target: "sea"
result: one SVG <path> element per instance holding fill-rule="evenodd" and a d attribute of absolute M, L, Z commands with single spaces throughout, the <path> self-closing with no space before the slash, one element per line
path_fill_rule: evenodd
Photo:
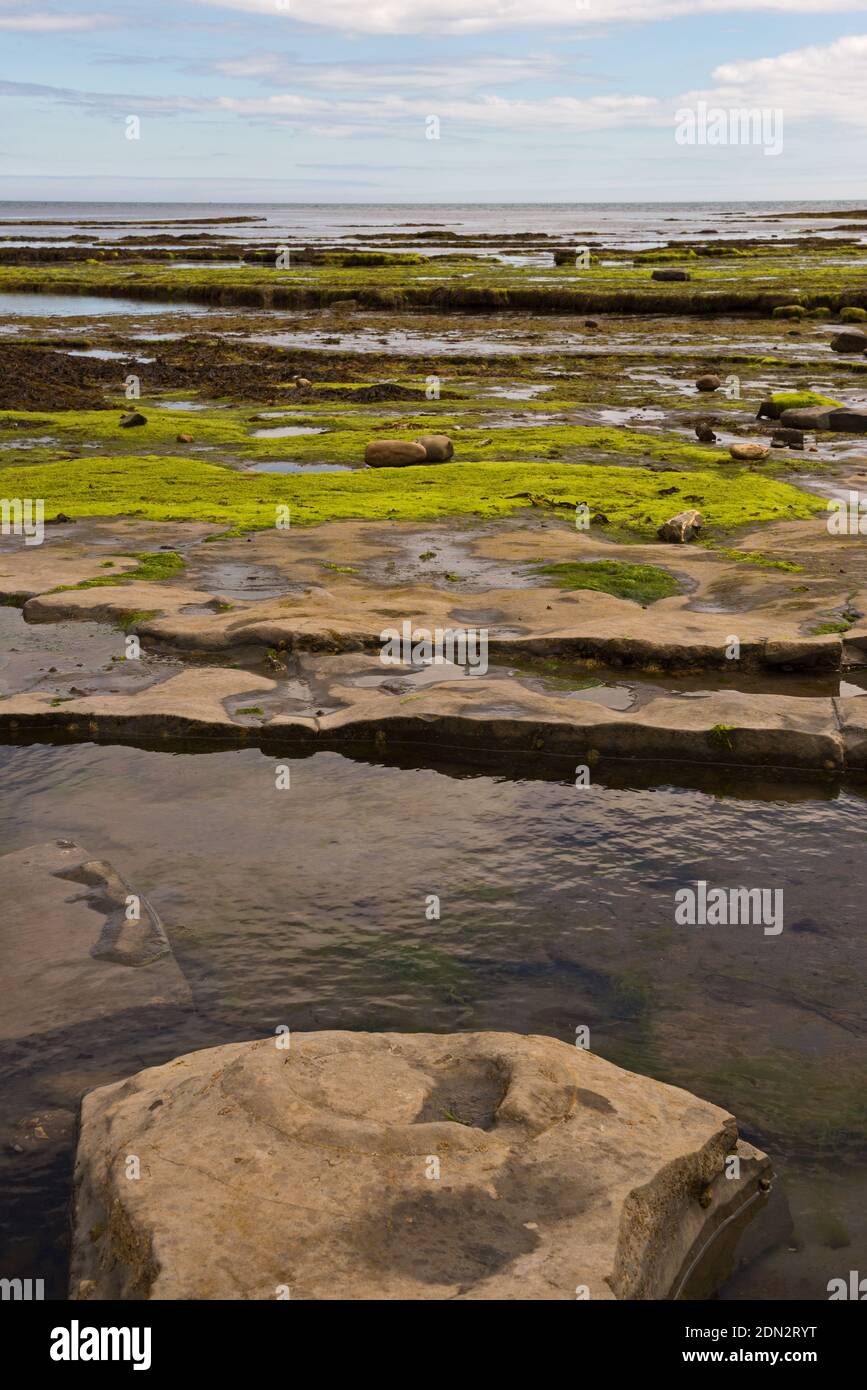
<path fill-rule="evenodd" d="M 578 236 L 597 239 L 606 245 L 637 249 L 662 245 L 670 241 L 757 238 L 786 240 L 806 234 L 838 237 L 847 215 L 864 210 L 857 201 L 643 203 L 387 204 L 39 202 L 0 201 L 0 242 L 7 245 L 85 236 L 97 243 L 121 240 L 133 232 L 137 235 L 189 231 L 211 231 L 227 242 L 270 244 L 289 239 L 307 244 L 345 242 L 361 247 L 374 246 L 383 234 L 412 238 L 414 233 L 441 231 L 463 236 L 492 237 L 520 234 L 546 235 L 558 241 Z M 867 218 L 863 220 L 863 237 L 867 237 Z M 201 219 L 222 219 L 209 224 Z"/>

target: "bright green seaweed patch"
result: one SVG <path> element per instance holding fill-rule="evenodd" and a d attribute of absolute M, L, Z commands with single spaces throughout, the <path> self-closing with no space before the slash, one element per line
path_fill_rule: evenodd
<path fill-rule="evenodd" d="M 574 464 L 454 463 L 398 469 L 374 469 L 332 474 L 241 473 L 195 459 L 159 456 L 78 459 L 8 469 L 3 480 L 8 493 L 44 497 L 48 516 L 57 511 L 78 517 L 131 515 L 156 520 L 198 520 L 242 530 L 272 528 L 288 509 L 292 524 L 308 525 L 338 518 L 418 520 L 450 515 L 502 516 L 529 505 L 561 509 L 571 515 L 582 502 L 593 512 L 604 512 L 610 526 L 643 536 L 652 535 L 664 520 L 688 506 L 699 507 L 709 527 L 733 527 L 767 520 L 805 518 L 825 509 L 825 502 L 790 485 L 743 471 L 731 473 L 666 471 L 664 490 L 658 474 L 646 469 Z"/>
<path fill-rule="evenodd" d="M 795 409 L 804 409 L 814 406 L 835 407 L 840 406 L 840 402 L 808 390 L 774 393 L 770 398 L 771 403 L 781 413 L 786 410 Z"/>
<path fill-rule="evenodd" d="M 585 452 L 644 458 L 675 465 L 705 468 L 714 463 L 730 464 L 729 456 L 708 454 L 707 448 L 685 442 L 681 437 L 651 434 L 605 425 L 546 424 L 528 427 L 501 427 L 489 419 L 490 405 L 479 413 L 485 424 L 471 425 L 471 415 L 461 419 L 418 409 L 396 423 L 393 416 L 354 411 L 351 415 L 319 414 L 287 400 L 286 417 L 251 416 L 249 408 L 215 409 L 197 412 L 191 421 L 189 413 L 142 405 L 148 424 L 134 429 L 120 428 L 118 415 L 109 409 L 32 413 L 33 432 L 51 430 L 61 443 L 102 441 L 112 452 L 178 452 L 178 433 L 192 433 L 194 447 L 209 446 L 225 459 L 264 462 L 288 459 L 302 463 L 323 462 L 362 466 L 366 442 L 389 429 L 388 437 L 412 439 L 427 433 L 450 433 L 463 461 L 575 458 Z M 14 438 L 19 440 L 29 412 L 0 412 L 0 454 L 5 441 L 4 430 L 16 422 Z M 256 432 L 286 428 L 310 428 L 310 434 L 278 436 Z M 34 452 L 34 465 L 43 458 Z"/>
<path fill-rule="evenodd" d="M 545 565 L 537 568 L 536 573 L 551 577 L 559 587 L 570 589 L 586 589 L 604 592 L 645 605 L 680 592 L 681 587 L 677 580 L 667 571 L 654 566 L 613 561 L 598 561 L 589 563 L 570 562 Z"/>
<path fill-rule="evenodd" d="M 158 582 L 172 577 L 185 568 L 185 561 L 178 553 L 170 551 L 134 553 L 139 562 L 134 568 L 111 575 L 105 575 L 86 580 L 74 585 L 59 586 L 54 592 L 60 592 L 73 589 L 77 590 L 113 586 L 131 582 Z"/>
<path fill-rule="evenodd" d="M 824 635 L 839 634 L 847 632 L 853 625 L 851 621 L 829 621 L 813 627 L 809 630 L 811 635 Z"/>

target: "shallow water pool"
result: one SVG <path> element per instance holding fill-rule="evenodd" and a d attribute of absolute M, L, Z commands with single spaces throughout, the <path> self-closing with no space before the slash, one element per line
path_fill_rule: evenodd
<path fill-rule="evenodd" d="M 744 1135 L 769 1150 L 779 1173 L 775 1202 L 753 1227 L 743 1266 L 722 1296 L 824 1299 L 826 1282 L 865 1262 L 867 1176 L 863 986 L 867 949 L 863 910 L 865 797 L 855 790 L 807 792 L 779 781 L 748 799 L 673 787 L 579 786 L 569 777 L 472 775 L 454 768 L 401 768 L 346 759 L 335 752 L 279 759 L 256 750 L 191 753 L 80 744 L 0 748 L 0 847 L 2 853 L 62 835 L 110 862 L 160 913 L 194 998 L 191 1017 L 104 1051 L 57 1025 L 64 1066 L 45 1048 L 0 1047 L 5 1130 L 18 1116 L 49 1103 L 74 1109 L 80 1090 L 198 1046 L 270 1034 L 282 1023 L 294 1029 L 515 1030 L 573 1040 L 578 1026 L 590 1027 L 590 1048 L 613 1061 L 693 1090 L 735 1112 Z M 23 1267 L 52 1268 L 54 1295 L 62 1294 L 70 1156 L 45 1165 L 8 1155 L 2 1161 L 4 1187 L 13 1192 L 4 1232 Z M 690 928 L 674 923 L 674 893 L 697 880 L 783 890 L 784 930 L 770 936 L 759 926 Z M 290 786 L 277 790 L 277 765 L 290 768 Z M 435 893 L 440 919 L 429 921 L 425 908 Z"/>

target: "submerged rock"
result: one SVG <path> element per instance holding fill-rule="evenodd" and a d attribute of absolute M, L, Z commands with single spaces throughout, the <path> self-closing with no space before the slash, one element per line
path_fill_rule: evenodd
<path fill-rule="evenodd" d="M 769 446 L 750 441 L 739 443 L 730 444 L 729 450 L 731 457 L 736 460 L 749 461 L 759 461 L 768 457 L 770 452 Z"/>
<path fill-rule="evenodd" d="M 660 526 L 658 530 L 658 535 L 661 540 L 671 543 L 685 543 L 693 539 L 703 524 L 703 517 L 701 513 L 695 510 L 688 510 L 674 516 Z"/>
<path fill-rule="evenodd" d="M 156 912 L 142 895 L 136 894 L 110 864 L 94 858 L 72 840 L 54 840 L 0 857 L 0 881 L 3 885 L 4 910 L 0 917 L 0 946 L 4 962 L 6 1036 L 34 1037 L 59 1027 L 83 1029 L 89 1021 L 120 1016 L 119 1028 L 129 1027 L 130 1010 L 157 1005 L 189 1003 L 189 993 Z"/>
<path fill-rule="evenodd" d="M 547 1037 L 494 1033 L 438 1035 L 320 1032 L 210 1048 L 93 1091 L 84 1098 L 76 1167 L 71 1297 L 98 1299 L 488 1300 L 663 1299 L 674 1295 L 709 1240 L 731 1215 L 743 1224 L 761 1209 L 770 1174 L 766 1156 L 738 1139 L 735 1120 L 724 1111 L 677 1088 L 623 1070 L 581 1049 Z M 127 1178 L 128 1154 L 139 1158 L 139 1180 Z M 725 1255 L 714 1260 L 717 1283 L 728 1274 Z"/>
<path fill-rule="evenodd" d="M 713 392 L 719 389 L 722 384 L 720 376 L 712 374 L 704 374 L 697 379 L 695 383 L 697 389 L 701 392 Z"/>
<path fill-rule="evenodd" d="M 378 440 L 368 444 L 365 451 L 365 463 L 372 467 L 398 467 L 427 462 L 426 448 L 421 444 L 394 440 Z"/>

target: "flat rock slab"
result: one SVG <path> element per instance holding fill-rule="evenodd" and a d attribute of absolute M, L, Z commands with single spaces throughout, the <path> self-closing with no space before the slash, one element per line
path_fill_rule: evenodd
<path fill-rule="evenodd" d="M 111 561 L 115 573 L 119 575 L 136 567 L 138 561 L 133 557 L 120 555 L 107 548 L 102 556 L 86 553 L 82 547 L 71 545 L 64 547 L 57 545 L 28 547 L 17 541 L 14 546 L 9 542 L 0 549 L 0 599 L 31 597 L 61 586 L 77 584 L 100 577 L 105 577 L 105 561 Z"/>
<path fill-rule="evenodd" d="M 740 539 L 745 554 L 758 551 L 759 564 L 748 564 L 702 547 L 619 543 L 555 522 L 501 521 L 495 526 L 343 522 L 199 544 L 201 528 L 126 522 L 80 523 L 71 539 L 48 527 L 44 547 L 0 549 L 0 594 L 24 603 L 24 617 L 30 624 L 71 620 L 129 625 L 149 644 L 156 640 L 185 652 L 239 652 L 249 646 L 274 646 L 284 642 L 299 650 L 353 651 L 381 646 L 380 632 L 405 618 L 427 628 L 473 626 L 488 629 L 492 646 L 506 655 L 532 651 L 654 666 L 731 669 L 725 653 L 733 631 L 741 641 L 741 669 L 764 669 L 779 663 L 802 671 L 840 668 L 842 644 L 837 634 L 813 635 L 839 606 L 867 607 L 867 561 L 851 537 L 830 537 L 823 516 L 809 521 L 772 523 Z M 540 563 L 612 560 L 672 567 L 684 591 L 653 604 L 652 615 L 632 601 L 593 590 L 566 590 L 538 573 Z M 105 558 L 153 547 L 159 541 L 177 546 L 188 559 L 187 569 L 173 580 L 55 591 L 58 585 L 105 574 Z M 775 558 L 802 566 L 805 575 L 793 594 L 792 573 L 764 567 L 768 548 Z M 266 583 L 248 590 L 236 576 L 243 570 Z M 118 567 L 136 564 L 128 555 Z"/>
<path fill-rule="evenodd" d="M 70 701 L 57 709 L 43 692 L 11 697 L 0 703 L 0 735 L 63 733 L 69 738 L 144 741 L 173 738 L 206 738 L 240 744 L 316 744 L 327 747 L 355 744 L 382 750 L 407 745 L 540 753 L 561 756 L 597 754 L 606 757 L 842 771 L 847 765 L 847 743 L 842 724 L 846 708 L 864 700 L 717 692 L 697 700 L 663 695 L 633 711 L 619 712 L 595 703 L 532 690 L 515 679 L 461 678 L 418 690 L 410 699 L 337 682 L 330 685 L 329 700 L 341 707 L 321 717 L 282 712 L 269 704 L 277 683 L 242 671 L 213 667 L 189 670 L 136 694 L 97 694 Z"/>
<path fill-rule="evenodd" d="M 742 669 L 766 669 L 784 664 L 801 670 L 839 670 L 843 645 L 836 634 L 805 636 L 797 623 L 752 613 L 708 613 L 689 610 L 687 594 L 655 603 L 651 623 L 646 610 L 626 599 L 590 590 L 487 590 L 483 596 L 464 596 L 456 606 L 470 618 L 455 619 L 455 597 L 428 587 L 402 591 L 400 604 L 379 587 L 354 582 L 350 590 L 312 590 L 296 603 L 281 599 L 245 604 L 226 612 L 214 612 L 210 593 L 170 585 L 129 583 L 123 586 L 41 594 L 26 601 L 23 612 L 26 622 L 81 621 L 120 622 L 131 612 L 144 615 L 134 623 L 137 634 L 191 651 L 228 652 L 248 645 L 271 646 L 283 643 L 295 649 L 343 651 L 380 649 L 383 631 L 399 628 L 403 618 L 429 630 L 474 626 L 488 629 L 485 621 L 471 622 L 473 603 L 500 611 L 503 620 L 490 629 L 490 650 L 507 656 L 528 652 L 620 660 L 641 666 L 730 668 L 725 651 L 735 629 L 740 640 Z"/>
<path fill-rule="evenodd" d="M 686 1092 L 618 1068 L 587 1052 L 547 1037 L 492 1033 L 446 1035 L 322 1032 L 294 1035 L 285 1051 L 277 1038 L 206 1049 L 89 1093 L 83 1102 L 76 1170 L 71 1296 L 80 1299 L 575 1299 L 580 1289 L 598 1300 L 670 1297 L 729 1215 L 744 1223 L 760 1210 L 770 1166 L 764 1154 L 739 1141 L 732 1116 Z M 739 1157 L 739 1176 L 726 1177 L 727 1155 Z M 139 1178 L 127 1177 L 129 1155 L 139 1160 Z"/>
<path fill-rule="evenodd" d="M 50 1035 L 60 1028 L 70 1037 L 77 1026 L 161 1004 L 185 1005 L 190 1002 L 189 991 L 154 909 L 108 865 L 70 840 L 57 839 L 0 857 L 0 889 L 3 899 L 0 932 L 4 977 L 4 997 L 0 1017 L 0 1043 Z M 127 919 L 128 898 L 137 896 L 139 919 Z"/>

